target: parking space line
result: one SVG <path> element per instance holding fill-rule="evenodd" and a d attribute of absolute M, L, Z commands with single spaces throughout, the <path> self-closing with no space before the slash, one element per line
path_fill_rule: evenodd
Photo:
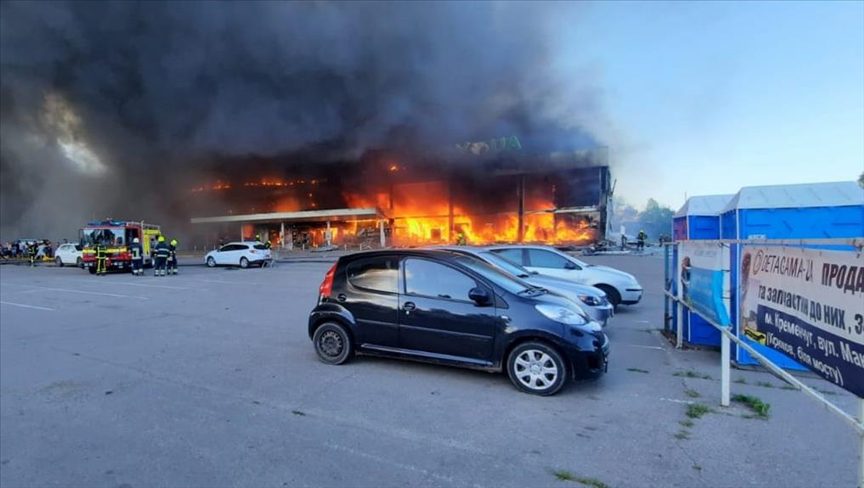
<path fill-rule="evenodd" d="M 33 285 L 25 285 L 44 290 L 71 293 L 85 294 L 105 296 L 117 298 L 131 298 L 145 300 L 149 300 L 149 298 L 147 297 L 118 294 L 99 292 L 88 291 L 80 290 L 75 290 L 62 288 L 44 287 Z"/>
<path fill-rule="evenodd" d="M 14 306 L 31 309 L 47 311 L 54 311 L 54 309 L 46 307 L 30 305 L 11 302 L 4 301 L 0 301 L 0 304 Z"/>
<path fill-rule="evenodd" d="M 188 280 L 199 282 L 212 283 L 230 285 L 249 285 L 262 286 L 261 283 L 253 282 L 239 281 L 241 282 L 231 281 L 209 280 L 202 279 L 186 278 Z"/>
<path fill-rule="evenodd" d="M 6 296 L 14 294 L 16 295 L 18 294 L 33 293 L 41 291 L 37 289 L 16 290 L 8 291 L 10 290 L 0 288 L 0 296 Z M 27 286 L 32 286 L 30 285 L 24 285 Z"/>
<path fill-rule="evenodd" d="M 165 285 L 154 285 L 138 283 L 120 282 L 114 281 L 109 282 L 112 284 L 127 286 L 133 286 L 153 288 L 173 289 L 178 290 L 186 290 L 190 288 L 186 287 L 181 287 Z M 94 282 L 83 280 L 65 279 L 62 281 L 80 283 L 86 283 L 91 284 Z"/>
<path fill-rule="evenodd" d="M 351 455 L 373 461 L 381 464 L 399 468 L 411 472 L 418 474 L 426 478 L 434 479 L 452 485 L 459 485 L 460 483 L 450 476 L 442 475 L 414 465 L 402 463 L 394 460 L 376 455 L 350 447 L 332 443 L 325 443 L 324 446 L 332 450 L 340 451 Z M 481 486 L 475 483 L 470 486 L 478 488 Z"/>
<path fill-rule="evenodd" d="M 614 346 L 617 347 L 621 346 L 639 348 L 649 349 L 656 350 L 665 350 L 665 348 L 658 346 L 641 345 L 635 344 L 619 343 L 615 343 Z"/>

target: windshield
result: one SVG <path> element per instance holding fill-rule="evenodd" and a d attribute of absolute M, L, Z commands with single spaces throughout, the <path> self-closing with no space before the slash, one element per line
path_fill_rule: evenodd
<path fill-rule="evenodd" d="M 109 246 L 116 245 L 123 245 L 125 241 L 124 240 L 125 229 L 122 227 L 114 227 L 110 228 L 83 229 L 81 232 L 81 245 L 91 247 L 95 246 L 98 244 Z"/>
<path fill-rule="evenodd" d="M 461 255 L 455 258 L 457 262 L 465 266 L 491 281 L 497 285 L 512 293 L 519 293 L 529 289 L 533 289 L 533 286 L 514 275 L 501 269 L 494 267 L 478 258 Z"/>
<path fill-rule="evenodd" d="M 530 271 L 523 267 L 491 252 L 482 252 L 480 255 L 482 259 L 507 272 L 519 278 L 527 278 L 532 274 Z"/>

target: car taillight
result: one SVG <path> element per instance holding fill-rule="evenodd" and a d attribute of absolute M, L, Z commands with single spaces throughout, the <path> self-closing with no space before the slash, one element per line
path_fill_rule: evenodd
<path fill-rule="evenodd" d="M 338 263 L 332 266 L 327 272 L 319 288 L 319 295 L 325 297 L 329 297 L 332 291 L 332 286 L 336 268 Z"/>

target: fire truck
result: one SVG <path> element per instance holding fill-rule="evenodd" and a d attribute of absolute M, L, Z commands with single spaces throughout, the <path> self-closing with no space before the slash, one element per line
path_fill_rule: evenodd
<path fill-rule="evenodd" d="M 79 232 L 80 243 L 82 247 L 82 253 L 83 267 L 93 274 L 97 271 L 96 247 L 100 244 L 106 246 L 106 266 L 108 270 L 131 270 L 131 254 L 129 247 L 135 237 L 139 238 L 143 251 L 144 267 L 152 267 L 151 246 L 161 232 L 160 226 L 139 221 L 115 220 L 110 220 L 88 222 Z"/>

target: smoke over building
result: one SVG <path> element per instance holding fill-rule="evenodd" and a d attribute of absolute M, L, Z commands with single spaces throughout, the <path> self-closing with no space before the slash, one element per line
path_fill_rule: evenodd
<path fill-rule="evenodd" d="M 317 174 L 317 180 L 342 181 L 327 198 L 347 200 L 355 179 L 394 154 L 399 165 L 421 174 L 443 164 L 467 189 L 486 180 L 491 170 L 504 179 L 509 159 L 463 144 L 517 136 L 530 164 L 550 164 L 560 154 L 574 168 L 597 165 L 597 158 L 577 156 L 600 146 L 594 123 L 600 116 L 590 82 L 565 78 L 555 67 L 567 47 L 562 40 L 578 13 L 579 5 L 481 2 L 391 3 L 228 3 L 78 2 L 3 2 L 0 6 L 0 213 L 0 231 L 5 239 L 24 233 L 52 238 L 73 236 L 83 221 L 110 216 L 158 221 L 181 232 L 189 232 L 189 219 L 207 210 L 233 210 L 238 203 L 217 191 L 189 191 L 223 181 L 242 184 L 265 181 L 274 175 L 286 181 Z"/>

